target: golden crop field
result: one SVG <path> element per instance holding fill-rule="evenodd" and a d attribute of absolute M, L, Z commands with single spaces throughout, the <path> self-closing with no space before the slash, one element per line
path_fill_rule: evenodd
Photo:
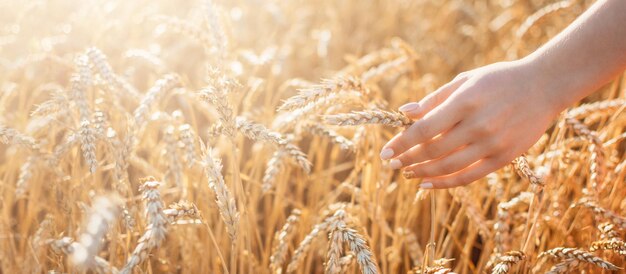
<path fill-rule="evenodd" d="M 468 186 L 441 190 L 419 189 L 420 180 L 407 180 L 377 156 L 382 146 L 412 121 L 395 111 L 400 105 L 421 99 L 459 73 L 487 64 L 523 57 L 542 45 L 581 14 L 594 1 L 492 0 L 465 1 L 413 0 L 238 0 L 32 1 L 0 0 L 0 274 L 19 273 L 543 273 L 607 273 L 624 268 L 626 217 L 626 82 L 623 75 L 560 115 L 544 135 L 528 152 L 503 168 Z"/>

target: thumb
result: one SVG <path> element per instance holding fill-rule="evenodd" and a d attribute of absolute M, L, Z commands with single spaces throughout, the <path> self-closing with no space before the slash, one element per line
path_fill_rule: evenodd
<path fill-rule="evenodd" d="M 450 82 L 442 86 L 433 92 L 424 97 L 421 101 L 408 103 L 400 107 L 398 110 L 403 113 L 409 118 L 413 120 L 419 119 L 429 112 L 442 103 L 459 87 L 469 78 L 467 74 L 462 73 Z"/>

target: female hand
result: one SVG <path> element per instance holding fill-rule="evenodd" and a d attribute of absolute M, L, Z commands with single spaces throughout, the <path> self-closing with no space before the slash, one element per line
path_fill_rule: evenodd
<path fill-rule="evenodd" d="M 414 124 L 396 136 L 383 147 L 380 156 L 383 160 L 391 159 L 390 166 L 394 169 L 405 168 L 403 175 L 408 178 L 423 178 L 422 188 L 449 188 L 468 184 L 509 163 L 535 143 L 548 127 L 553 119 L 565 106 L 558 97 L 542 89 L 539 72 L 529 61 L 519 60 L 518 61 L 498 63 L 479 68 L 459 75 L 449 83 L 430 94 L 418 103 L 410 103 L 402 106 L 399 110 L 412 119 L 416 120 Z"/>

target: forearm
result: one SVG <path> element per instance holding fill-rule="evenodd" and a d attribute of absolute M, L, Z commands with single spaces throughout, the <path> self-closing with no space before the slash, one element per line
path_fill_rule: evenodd
<path fill-rule="evenodd" d="M 550 93 L 547 97 L 559 111 L 590 94 L 615 77 L 626 68 L 626 0 L 600 0 L 559 34 L 539 49 L 524 59 L 529 62 L 538 74 L 536 81 L 537 88 Z"/>

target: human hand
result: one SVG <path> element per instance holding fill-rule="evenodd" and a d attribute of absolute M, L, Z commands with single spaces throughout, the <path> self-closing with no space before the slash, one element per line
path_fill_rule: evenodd
<path fill-rule="evenodd" d="M 383 160 L 391 159 L 390 166 L 394 169 L 405 168 L 403 175 L 407 178 L 423 178 L 421 188 L 447 188 L 465 185 L 479 179 L 509 163 L 535 143 L 550 125 L 552 120 L 564 107 L 558 95 L 541 88 L 549 85 L 540 80 L 541 71 L 533 68 L 532 62 L 521 60 L 517 61 L 497 63 L 459 74 L 455 79 L 427 96 L 418 103 L 409 103 L 398 109 L 416 122 L 397 135 L 383 147 L 380 156 Z"/>

